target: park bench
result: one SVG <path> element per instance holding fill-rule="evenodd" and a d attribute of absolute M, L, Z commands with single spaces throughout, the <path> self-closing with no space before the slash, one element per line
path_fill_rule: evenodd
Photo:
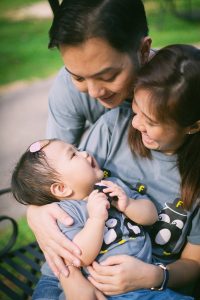
<path fill-rule="evenodd" d="M 18 226 L 16 221 L 8 216 L 0 216 L 0 222 L 6 221 L 10 221 L 11 231 L 11 235 L 8 239 L 6 245 L 2 248 L 0 246 L 0 299 L 4 300 L 5 299 L 22 300 L 31 299 L 31 295 L 33 294 L 33 290 L 39 278 L 40 274 L 40 267 L 43 261 L 44 261 L 44 257 L 36 241 L 23 246 L 17 249 L 13 250 L 12 249 L 16 242 L 18 233 Z M 11 192 L 10 188 L 0 190 L 0 196 Z"/>

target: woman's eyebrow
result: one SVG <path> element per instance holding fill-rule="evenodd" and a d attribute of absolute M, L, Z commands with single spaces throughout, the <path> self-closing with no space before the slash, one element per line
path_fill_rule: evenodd
<path fill-rule="evenodd" d="M 139 108 L 141 112 L 145 117 L 147 119 L 151 122 L 157 124 L 159 123 L 157 121 L 152 119 L 143 112 L 139 107 L 134 97 L 133 99 L 133 103 Z"/>

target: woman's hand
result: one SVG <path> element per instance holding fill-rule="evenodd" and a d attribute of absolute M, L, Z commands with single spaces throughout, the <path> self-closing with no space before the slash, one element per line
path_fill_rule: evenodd
<path fill-rule="evenodd" d="M 80 249 L 73 243 L 62 234 L 59 229 L 57 224 L 57 220 L 64 224 L 68 226 L 73 224 L 73 219 L 66 214 L 56 203 L 46 205 L 42 206 L 36 206 L 30 205 L 27 210 L 27 217 L 28 223 L 35 235 L 39 245 L 44 254 L 47 261 L 52 270 L 57 277 L 61 272 L 64 276 L 68 276 L 69 271 L 65 264 L 64 260 L 77 266 L 80 266 L 80 261 L 77 256 L 81 254 Z"/>
<path fill-rule="evenodd" d="M 161 284 L 162 280 L 162 270 L 154 265 L 148 264 L 134 257 L 126 255 L 116 255 L 108 258 L 100 264 L 94 262 L 92 266 L 87 268 L 90 274 L 88 279 L 95 287 L 101 291 L 106 295 L 114 295 L 123 293 L 138 289 L 145 288 L 149 288 Z"/>

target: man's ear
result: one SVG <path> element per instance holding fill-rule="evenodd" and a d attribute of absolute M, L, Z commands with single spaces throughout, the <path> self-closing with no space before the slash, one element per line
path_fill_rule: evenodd
<path fill-rule="evenodd" d="M 143 38 L 140 46 L 140 57 L 141 65 L 143 65 L 149 61 L 151 46 L 152 41 L 150 37 L 148 35 L 147 37 Z"/>
<path fill-rule="evenodd" d="M 53 183 L 50 188 L 52 194 L 57 197 L 60 198 L 68 198 L 73 193 L 72 189 L 68 186 L 60 182 L 56 182 L 58 183 Z"/>
<path fill-rule="evenodd" d="M 198 120 L 198 121 L 193 124 L 193 125 L 189 127 L 187 131 L 189 131 L 186 133 L 190 134 L 194 134 L 198 132 L 200 132 L 200 120 Z"/>

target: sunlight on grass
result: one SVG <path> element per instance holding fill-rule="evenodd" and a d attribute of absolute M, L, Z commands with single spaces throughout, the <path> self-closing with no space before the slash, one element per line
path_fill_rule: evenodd
<path fill-rule="evenodd" d="M 3 85 L 18 80 L 29 80 L 39 78 L 44 78 L 56 73 L 63 64 L 60 56 L 57 50 L 48 50 L 48 33 L 51 23 L 51 19 L 39 20 L 34 19 L 19 21 L 13 21 L 5 17 L 5 13 L 21 7 L 38 2 L 40 0 L 0 0 L 0 38 L 1 42 L 0 53 L 0 84 Z M 179 18 L 172 14 L 167 1 L 161 0 L 144 0 L 150 31 L 150 35 L 153 40 L 153 47 L 158 48 L 168 44 L 181 43 L 200 44 L 200 36 L 199 32 L 200 26 L 200 22 L 192 22 Z M 200 0 L 193 0 L 194 7 L 200 7 Z M 177 3 L 181 6 L 188 1 L 181 0 Z"/>

